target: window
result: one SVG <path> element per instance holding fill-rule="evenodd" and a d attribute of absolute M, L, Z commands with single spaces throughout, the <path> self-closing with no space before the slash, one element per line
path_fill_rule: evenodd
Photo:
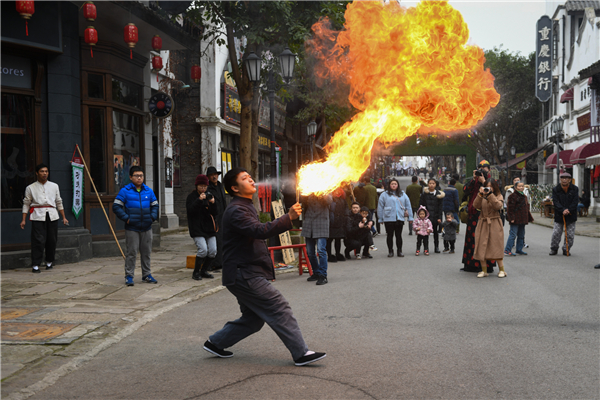
<path fill-rule="evenodd" d="M 27 185 L 33 182 L 35 178 L 35 142 L 32 115 L 32 97 L 23 95 L 9 94 L 1 94 L 1 118 L 2 184 L 1 193 L 2 209 L 22 208 L 22 201 Z"/>
<path fill-rule="evenodd" d="M 90 172 L 97 190 L 100 192 L 106 193 L 108 189 L 107 187 L 106 170 L 105 143 L 106 132 L 105 117 L 105 112 L 103 108 L 93 108 L 89 107 L 89 150 Z"/>
<path fill-rule="evenodd" d="M 139 127 L 140 117 L 119 111 L 113 111 L 113 136 L 114 142 L 113 153 L 115 165 L 120 165 L 122 170 L 122 175 L 115 175 L 115 192 L 130 183 L 129 174 L 130 167 L 135 166 L 141 166 L 139 150 L 140 147 L 139 142 L 140 138 L 139 131 Z"/>
<path fill-rule="evenodd" d="M 140 108 L 140 86 L 132 83 L 113 78 L 112 79 L 112 100 L 130 106 L 137 108 Z"/>
<path fill-rule="evenodd" d="M 104 99 L 104 77 L 103 75 L 88 73 L 88 97 L 95 99 Z"/>

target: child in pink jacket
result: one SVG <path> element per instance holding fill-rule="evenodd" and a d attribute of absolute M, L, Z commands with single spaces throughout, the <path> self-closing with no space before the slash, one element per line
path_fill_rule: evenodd
<path fill-rule="evenodd" d="M 417 239 L 417 245 L 416 256 L 419 256 L 421 244 L 422 242 L 424 246 L 424 253 L 427 257 L 429 254 L 428 248 L 429 240 L 429 234 L 433 232 L 433 227 L 431 222 L 429 219 L 429 213 L 424 206 L 420 206 L 417 212 L 418 218 L 415 219 L 413 223 L 413 229 L 416 233 Z"/>

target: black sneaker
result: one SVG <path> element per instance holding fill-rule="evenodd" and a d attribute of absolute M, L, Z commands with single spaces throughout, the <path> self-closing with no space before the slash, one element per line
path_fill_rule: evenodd
<path fill-rule="evenodd" d="M 326 357 L 326 353 L 317 353 L 319 352 L 303 356 L 295 360 L 294 361 L 295 365 L 298 366 L 303 366 L 320 360 Z"/>
<path fill-rule="evenodd" d="M 570 252 L 569 254 L 566 250 L 563 250 L 563 255 L 566 256 L 570 256 Z"/>
<path fill-rule="evenodd" d="M 550 253 L 548 254 L 551 256 L 552 256 L 556 255 L 558 251 L 554 249 L 551 249 Z"/>
<path fill-rule="evenodd" d="M 53 263 L 48 264 L 46 266 L 46 270 L 50 270 L 53 269 Z"/>
<path fill-rule="evenodd" d="M 368 253 L 367 254 L 363 254 L 362 257 L 362 258 L 366 258 L 370 259 L 374 258 Z"/>
<path fill-rule="evenodd" d="M 228 358 L 233 357 L 233 353 L 232 352 L 217 348 L 214 344 L 207 340 L 204 344 L 203 349 L 212 354 L 221 358 Z"/>
<path fill-rule="evenodd" d="M 317 274 L 315 274 L 311 275 L 308 279 L 307 277 L 307 281 L 311 282 L 313 281 L 317 281 L 319 277 Z"/>
<path fill-rule="evenodd" d="M 36 268 L 32 267 L 32 273 L 41 273 L 41 270 L 38 268 Z"/>
<path fill-rule="evenodd" d="M 317 281 L 316 285 L 323 285 L 328 283 L 327 277 L 321 276 L 320 275 Z"/>

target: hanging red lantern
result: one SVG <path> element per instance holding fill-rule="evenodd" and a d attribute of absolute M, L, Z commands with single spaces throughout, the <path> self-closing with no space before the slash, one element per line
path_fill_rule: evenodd
<path fill-rule="evenodd" d="M 34 5 L 34 1 L 29 0 L 31 1 L 16 1 L 16 10 L 20 15 L 22 18 L 26 20 L 26 36 L 28 36 L 28 21 L 34 13 L 35 11 Z"/>
<path fill-rule="evenodd" d="M 162 58 L 159 56 L 153 56 L 152 59 L 152 72 L 156 72 L 160 71 L 163 67 L 163 65 Z"/>
<path fill-rule="evenodd" d="M 152 39 L 152 47 L 154 51 L 159 52 L 162 48 L 162 39 L 158 36 L 160 35 L 155 35 Z"/>
<path fill-rule="evenodd" d="M 193 65 L 191 69 L 191 78 L 195 83 L 199 83 L 201 78 L 201 68 L 197 65 Z"/>
<path fill-rule="evenodd" d="M 128 45 L 130 48 L 130 59 L 132 59 L 132 50 L 135 46 L 138 41 L 138 28 L 132 23 L 130 23 L 124 27 L 124 40 Z"/>
<path fill-rule="evenodd" d="M 86 2 L 83 6 L 83 14 L 85 19 L 91 22 L 94 22 L 97 17 L 96 7 L 93 2 L 89 1 L 90 2 Z"/>
<path fill-rule="evenodd" d="M 92 59 L 93 57 L 93 53 L 92 48 L 91 46 L 95 46 L 98 41 L 98 35 L 97 31 L 93 26 L 89 26 L 85 31 L 84 39 L 87 44 L 90 44 L 90 49 Z"/>

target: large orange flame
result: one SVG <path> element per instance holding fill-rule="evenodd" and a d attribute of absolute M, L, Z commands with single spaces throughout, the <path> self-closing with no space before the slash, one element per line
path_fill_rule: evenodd
<path fill-rule="evenodd" d="M 327 160 L 306 165 L 299 170 L 299 190 L 303 195 L 330 193 L 345 182 L 356 181 L 369 166 L 373 144 L 377 140 L 387 145 L 400 141 L 422 129 L 444 131 L 454 131 L 469 128 L 482 119 L 490 108 L 496 106 L 500 97 L 493 87 L 494 78 L 489 71 L 483 69 L 484 53 L 479 47 L 466 45 L 469 35 L 468 28 L 460 13 L 444 1 L 423 1 L 415 7 L 405 8 L 394 2 L 386 4 L 376 1 L 358 1 L 348 5 L 345 15 L 345 29 L 340 32 L 332 31 L 326 18 L 313 25 L 314 37 L 307 45 L 307 51 L 317 59 L 315 70 L 317 80 L 339 81 L 350 86 L 349 99 L 352 105 L 362 111 L 341 127 L 325 148 Z"/>

